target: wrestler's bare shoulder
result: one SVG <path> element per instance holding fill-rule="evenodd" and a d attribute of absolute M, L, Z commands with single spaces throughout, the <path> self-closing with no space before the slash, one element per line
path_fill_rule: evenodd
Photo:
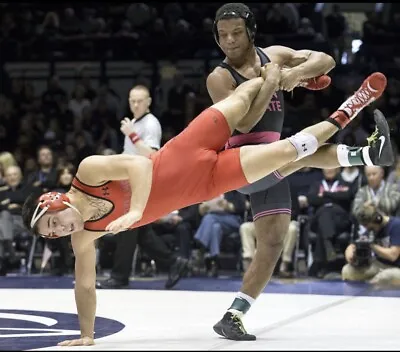
<path fill-rule="evenodd" d="M 287 55 L 292 53 L 293 49 L 284 46 L 278 45 L 273 45 L 268 47 L 262 48 L 263 52 L 267 55 L 271 62 L 280 65 L 282 65 L 284 60 Z"/>
<path fill-rule="evenodd" d="M 232 82 L 232 85 L 234 81 L 230 72 L 226 69 L 222 67 L 218 66 L 211 71 L 207 78 L 207 81 L 212 80 L 222 80 L 225 82 Z"/>
<path fill-rule="evenodd" d="M 289 47 L 278 45 L 274 45 L 262 49 L 266 55 L 267 55 L 271 62 L 277 64 L 281 66 L 285 66 L 292 67 L 299 65 L 307 61 L 313 52 L 312 50 L 306 49 L 299 50 L 295 50 Z"/>

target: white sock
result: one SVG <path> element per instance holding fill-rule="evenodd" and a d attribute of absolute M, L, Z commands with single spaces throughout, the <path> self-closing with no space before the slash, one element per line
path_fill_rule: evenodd
<path fill-rule="evenodd" d="M 316 137 L 315 136 L 305 132 L 299 132 L 294 135 L 288 138 L 287 138 L 291 144 L 295 147 L 298 155 L 295 161 L 299 160 L 307 156 L 314 154 L 318 148 L 318 141 Z"/>
<path fill-rule="evenodd" d="M 347 146 L 342 144 L 339 144 L 337 147 L 337 155 L 338 161 L 341 166 L 352 166 L 349 161 L 348 154 L 349 156 L 349 151 Z"/>
<path fill-rule="evenodd" d="M 374 165 L 371 160 L 369 153 L 370 148 L 369 146 L 361 147 L 349 147 L 340 143 L 337 147 L 337 157 L 338 161 L 341 166 L 352 166 L 367 165 L 369 166 Z"/>

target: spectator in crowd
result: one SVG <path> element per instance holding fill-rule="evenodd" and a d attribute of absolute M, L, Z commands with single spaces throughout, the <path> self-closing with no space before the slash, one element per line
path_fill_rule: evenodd
<path fill-rule="evenodd" d="M 367 234 L 362 241 L 360 237 L 355 242 L 350 244 L 345 251 L 345 255 L 347 263 L 342 269 L 342 279 L 350 281 L 368 281 L 373 284 L 384 285 L 400 285 L 400 218 L 386 215 L 382 212 L 373 204 L 363 204 L 358 213 L 358 219 L 360 223 L 367 231 L 372 232 L 372 240 Z"/>
<path fill-rule="evenodd" d="M 292 207 L 291 220 L 288 231 L 285 237 L 280 266 L 279 267 L 279 275 L 282 277 L 289 277 L 293 276 L 293 258 L 296 241 L 298 236 L 300 236 L 300 227 L 299 216 L 308 216 L 310 212 L 310 208 L 308 198 L 310 184 L 321 182 L 323 176 L 321 170 L 305 167 L 287 177 L 288 179 L 290 187 L 290 191 L 292 202 Z M 299 243 L 305 244 L 307 239 L 299 238 Z"/>
<path fill-rule="evenodd" d="M 379 166 L 366 166 L 364 169 L 367 180 L 367 184 L 359 189 L 356 193 L 352 208 L 352 212 L 355 217 L 358 218 L 365 204 L 374 204 L 383 214 L 390 216 L 399 215 L 400 193 L 396 185 L 385 181 L 383 168 Z"/>
<path fill-rule="evenodd" d="M 314 208 L 313 214 L 310 221 L 310 227 L 312 231 L 316 233 L 317 237 L 313 256 L 314 260 L 309 273 L 312 276 L 322 277 L 329 262 L 333 262 L 336 258 L 336 251 L 334 247 L 335 240 L 339 234 L 351 228 L 352 220 L 349 214 L 351 203 L 354 197 L 354 191 L 349 183 L 345 182 L 340 176 L 340 168 L 323 169 L 323 177 L 322 181 L 313 183 L 310 187 L 308 198 L 309 205 Z"/>
<path fill-rule="evenodd" d="M 70 161 L 76 166 L 85 156 L 102 153 L 110 149 L 117 153 L 122 151 L 121 141 L 126 136 L 119 133 L 121 112 L 120 99 L 127 93 L 124 88 L 133 78 L 138 83 L 144 81 L 157 99 L 151 110 L 162 117 L 162 145 L 172 138 L 211 102 L 205 86 L 205 78 L 215 61 L 221 54 L 211 34 L 213 18 L 218 3 L 198 6 L 194 3 L 178 4 L 126 4 L 110 7 L 89 8 L 86 4 L 33 6 L 27 3 L 22 6 L 4 2 L 1 6 L 0 27 L 0 151 L 13 153 L 14 165 L 20 165 L 27 180 L 35 174 L 34 184 L 47 172 L 34 162 L 35 152 L 41 144 L 51 148 L 54 160 L 53 169 Z M 293 3 L 278 4 L 250 3 L 258 22 L 257 46 L 264 47 L 279 42 L 292 47 L 305 47 L 337 56 L 337 67 L 331 74 L 332 84 L 324 90 L 313 92 L 300 88 L 284 93 L 287 117 L 281 138 L 296 132 L 313 121 L 326 117 L 344 98 L 354 90 L 358 80 L 367 71 L 378 70 L 391 72 L 385 93 L 375 104 L 387 115 L 394 141 L 400 147 L 399 87 L 397 58 L 400 51 L 397 42 L 400 14 L 393 13 L 387 24 L 383 15 L 372 11 L 363 25 L 362 42 L 354 63 L 341 64 L 342 53 L 352 38 L 339 5 L 333 3 L 331 15 L 322 16 L 329 4 Z M 337 134 L 335 141 L 348 145 L 365 145 L 365 139 L 373 129 L 372 109 L 366 108 L 352 125 Z M 186 209 L 178 214 L 183 219 L 174 229 L 179 254 L 187 259 L 193 244 L 191 234 L 185 232 L 190 226 L 195 233 L 195 222 L 187 221 Z M 145 69 L 120 77 L 120 71 L 108 63 L 112 60 L 135 60 L 146 63 Z M 47 64 L 34 66 L 49 72 L 48 82 L 38 80 L 20 64 L 14 65 L 18 61 L 29 62 L 37 60 Z M 356 168 L 345 167 L 341 175 L 344 181 L 363 187 L 365 175 Z M 287 262 L 293 253 L 289 244 L 282 254 L 282 269 L 291 268 L 291 263 Z M 293 196 L 292 222 L 297 220 L 298 196 Z M 386 182 L 400 184 L 395 169 L 391 173 Z M 62 61 L 90 62 L 75 67 L 63 66 Z M 4 184 L 4 173 L 7 166 L 2 165 L 0 155 L 0 186 Z M 193 58 L 202 69 L 197 70 L 190 66 Z M 317 32 L 314 39 L 303 34 Z M 50 172 L 49 176 L 55 186 L 55 176 Z M 307 213 L 310 208 L 306 206 L 299 211 Z M 90 64 L 102 60 L 99 66 Z M 301 200 L 308 196 L 303 191 Z M 324 11 L 316 10 L 325 5 Z M 293 223 L 292 230 L 299 228 Z M 297 233 L 291 232 L 292 239 Z"/>
<path fill-rule="evenodd" d="M 27 177 L 27 183 L 33 186 L 42 188 L 43 192 L 49 191 L 55 187 L 57 180 L 57 171 L 54 165 L 53 155 L 53 151 L 49 147 L 45 146 L 41 146 L 37 152 L 37 157 L 38 169 L 32 173 Z"/>
<path fill-rule="evenodd" d="M 233 232 L 238 232 L 240 226 L 244 219 L 245 205 L 245 196 L 237 191 L 232 191 L 212 200 L 204 202 L 199 206 L 200 214 L 204 216 L 201 220 L 200 225 L 195 234 L 194 238 L 199 248 L 202 255 L 209 251 L 210 261 L 209 276 L 218 277 L 220 246 L 223 237 Z"/>
<path fill-rule="evenodd" d="M 34 190 L 29 184 L 24 186 L 22 173 L 19 166 L 9 166 L 5 171 L 5 185 L 0 188 L 0 275 L 4 275 L 7 273 L 9 265 L 14 264 L 15 258 L 15 251 L 13 245 L 14 236 L 22 236 L 24 233 L 28 237 L 27 231 L 23 224 L 22 217 L 22 207 L 28 195 Z"/>
<path fill-rule="evenodd" d="M 5 178 L 4 180 L 5 175 L 5 171 L 8 167 L 13 166 L 17 166 L 17 163 L 12 153 L 8 152 L 1 152 L 0 155 L 0 186 L 4 185 L 5 183 Z"/>
<path fill-rule="evenodd" d="M 174 213 L 159 220 L 154 223 L 154 228 L 157 234 L 161 236 L 166 235 L 170 235 L 171 239 L 172 248 L 178 248 L 179 255 L 183 258 L 185 258 L 190 261 L 192 252 L 194 234 L 200 223 L 199 205 L 195 204 L 175 211 Z"/>

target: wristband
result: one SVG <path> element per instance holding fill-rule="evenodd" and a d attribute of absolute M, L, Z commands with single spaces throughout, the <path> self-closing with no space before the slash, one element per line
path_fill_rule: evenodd
<path fill-rule="evenodd" d="M 135 132 L 131 132 L 133 133 L 130 133 L 128 137 L 129 137 L 133 144 L 134 144 L 140 140 L 140 138 Z"/>

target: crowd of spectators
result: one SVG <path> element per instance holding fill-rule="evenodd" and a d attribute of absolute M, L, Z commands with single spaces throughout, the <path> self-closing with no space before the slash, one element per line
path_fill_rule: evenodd
<path fill-rule="evenodd" d="M 129 114 L 127 98 L 118 96 L 106 80 L 96 85 L 85 72 L 76 77 L 75 87 L 70 92 L 63 86 L 63 78 L 56 75 L 49 77 L 47 89 L 39 95 L 29 78 L 8 76 L 3 68 L 0 99 L 0 210 L 18 217 L 24 198 L 33 188 L 48 189 L 66 189 L 71 182 L 74 171 L 81 160 L 89 155 L 121 153 L 124 138 L 120 131 L 120 120 Z M 0 3 L 0 63 L 19 61 L 74 60 L 115 60 L 202 59 L 219 58 L 221 54 L 212 35 L 213 16 L 220 3 L 201 4 L 193 3 L 144 3 L 86 6 L 77 3 L 70 6 L 52 4 Z M 370 107 L 366 108 L 354 122 L 330 141 L 351 145 L 366 145 L 366 139 L 373 130 L 373 107 L 380 107 L 390 122 L 395 147 L 399 148 L 400 100 L 399 62 L 396 58 L 398 46 L 391 45 L 399 39 L 400 14 L 395 13 L 386 24 L 376 12 L 368 13 L 360 37 L 363 43 L 359 51 L 348 64 L 340 65 L 344 52 L 351 54 L 351 38 L 346 21 L 338 6 L 334 6 L 332 13 L 326 16 L 315 10 L 315 4 L 272 4 L 251 3 L 258 23 L 257 44 L 261 46 L 276 44 L 288 45 L 297 49 L 306 48 L 328 52 L 336 58 L 337 66 L 332 73 L 332 85 L 323 91 L 311 92 L 299 87 L 291 94 L 285 93 L 285 120 L 283 137 L 324 119 L 358 86 L 360 79 L 373 70 L 380 70 L 388 75 L 388 86 L 383 96 Z M 351 185 L 357 177 L 364 174 L 363 167 L 351 170 L 336 170 L 331 175 L 325 170 L 302 170 L 291 177 L 294 221 L 290 230 L 298 236 L 298 214 L 320 214 L 317 209 L 324 203 L 318 196 L 321 182 L 340 178 Z M 185 78 L 178 71 L 175 84 L 168 92 L 168 109 L 159 117 L 163 131 L 163 143 L 181 131 L 195 114 L 211 103 L 206 91 L 185 83 Z M 202 236 L 198 232 L 209 211 L 197 206 L 187 224 L 197 255 L 193 260 L 197 262 L 204 261 L 204 254 L 212 250 L 211 259 L 219 255 L 220 248 L 213 245 L 201 245 Z M 242 202 L 234 228 L 226 235 L 237 234 L 232 240 L 239 245 L 225 245 L 225 249 L 238 252 L 243 256 L 240 267 L 246 267 L 251 256 L 243 254 L 239 239 L 243 232 L 240 225 L 251 222 L 246 199 L 235 199 L 230 202 Z M 318 265 L 310 269 L 309 275 L 321 276 L 325 269 L 327 259 L 321 251 L 318 242 L 333 237 L 316 219 L 311 230 L 317 234 L 314 250 Z M 166 241 L 184 256 L 192 258 L 192 247 L 180 248 L 179 224 L 170 224 L 167 218 L 168 226 L 158 224 L 159 234 L 176 233 L 175 239 Z M 57 271 L 64 273 L 72 268 L 72 256 L 68 242 L 63 240 L 52 246 L 62 254 Z M 366 169 L 364 182 L 351 187 L 344 204 L 338 204 L 345 213 L 351 213 L 354 200 L 363 185 L 376 182 Z M 2 263 L 7 257 L 13 263 L 14 249 L 7 236 L 0 246 L 0 272 L 7 272 Z M 376 171 L 383 182 L 392 171 L 392 179 L 399 180 L 398 168 Z M 152 110 L 157 111 L 157 86 L 151 86 L 153 101 Z M 28 236 L 21 226 L 16 226 L 13 234 L 14 238 Z M 210 275 L 217 275 L 217 260 L 211 260 L 208 267 Z M 286 262 L 293 259 L 293 246 L 286 246 Z M 291 265 L 281 265 L 281 272 L 288 273 Z M 390 55 L 381 53 L 382 46 L 390 48 Z M 314 175 L 315 185 L 303 180 L 311 180 L 309 172 Z M 331 250 L 328 262 L 336 256 L 334 252 L 341 249 Z M 398 214 L 399 207 L 394 206 L 390 215 Z M 354 78 L 343 84 L 343 76 Z M 338 235 L 349 228 L 337 229 Z"/>

